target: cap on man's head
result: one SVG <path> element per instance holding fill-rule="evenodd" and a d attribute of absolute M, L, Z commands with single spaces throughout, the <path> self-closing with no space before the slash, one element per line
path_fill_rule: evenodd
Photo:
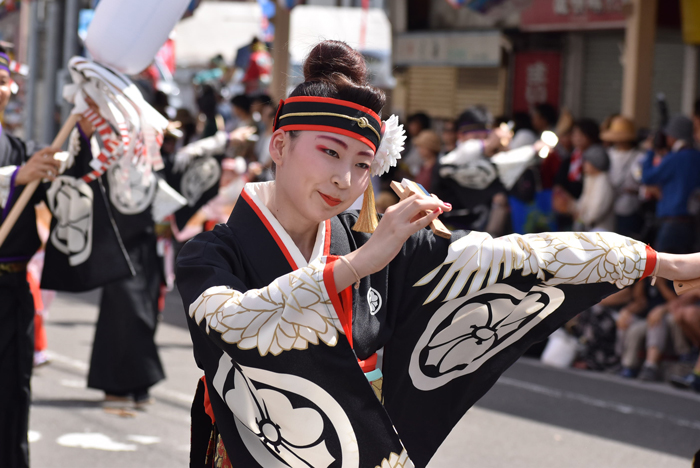
<path fill-rule="evenodd" d="M 605 172 L 609 170 L 610 164 L 610 160 L 607 152 L 603 146 L 595 144 L 589 147 L 585 150 L 582 155 L 584 161 L 590 163 L 594 167 L 600 171 Z"/>
<path fill-rule="evenodd" d="M 664 131 L 667 135 L 678 140 L 683 140 L 687 142 L 693 142 L 693 124 L 691 119 L 683 115 L 675 115 L 669 122 L 665 128 Z"/>
<path fill-rule="evenodd" d="M 490 122 L 490 117 L 487 110 L 480 106 L 474 106 L 464 111 L 457 119 L 457 128 L 458 132 L 463 133 L 478 131 L 483 131 L 487 130 L 488 125 Z"/>

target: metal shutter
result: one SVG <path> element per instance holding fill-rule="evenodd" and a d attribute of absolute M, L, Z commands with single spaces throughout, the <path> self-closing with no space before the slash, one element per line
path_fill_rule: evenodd
<path fill-rule="evenodd" d="M 409 68 L 407 75 L 407 114 L 423 111 L 434 117 L 446 119 L 452 119 L 465 109 L 476 104 L 485 105 L 493 115 L 499 115 L 503 113 L 507 72 L 505 68 L 468 68 L 446 67 L 414 67 Z"/>
<path fill-rule="evenodd" d="M 476 104 L 482 104 L 495 116 L 503 115 L 506 79 L 507 75 L 506 69 L 502 68 L 460 68 L 458 74 L 457 90 L 455 102 L 455 114 L 458 114 L 465 109 Z"/>
<path fill-rule="evenodd" d="M 684 66 L 684 47 L 680 31 L 657 30 L 653 71 L 652 91 L 653 89 L 651 128 L 656 128 L 659 122 L 656 101 L 656 95 L 662 91 L 665 95 L 670 117 L 681 112 L 681 106 Z"/>
<path fill-rule="evenodd" d="M 576 117 L 583 117 L 592 118 L 600 122 L 613 113 L 619 113 L 621 109 L 622 85 L 623 70 L 620 60 L 622 47 L 624 43 L 624 32 L 596 32 L 585 35 L 583 72 L 581 102 L 581 115 Z"/>
<path fill-rule="evenodd" d="M 454 118 L 454 108 L 457 68 L 453 67 L 425 67 L 413 66 L 408 69 L 408 94 L 407 98 L 408 104 L 408 115 L 420 111 L 428 113 L 431 117 L 444 118 Z"/>

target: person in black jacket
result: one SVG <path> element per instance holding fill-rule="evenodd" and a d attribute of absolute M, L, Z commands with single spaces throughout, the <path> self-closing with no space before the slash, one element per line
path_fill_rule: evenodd
<path fill-rule="evenodd" d="M 30 396 L 30 380 L 33 362 L 34 340 L 34 303 L 26 277 L 26 264 L 41 244 L 37 231 L 34 204 L 43 196 L 40 188 L 24 209 L 0 249 L 0 373 L 3 383 L 0 387 L 0 466 L 10 468 L 29 466 L 28 431 Z M 29 145 L 20 139 L 10 135 L 0 127 L 0 201 L 3 224 L 24 186 L 37 179 L 52 180 L 58 175 L 59 164 L 52 156 L 55 150 L 47 148 L 30 155 Z M 0 46 L 0 115 L 9 102 L 11 81 L 8 56 L 5 49 Z"/>

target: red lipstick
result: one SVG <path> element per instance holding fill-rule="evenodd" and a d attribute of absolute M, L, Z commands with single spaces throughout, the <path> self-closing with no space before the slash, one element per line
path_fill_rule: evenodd
<path fill-rule="evenodd" d="M 334 207 L 341 203 L 342 200 L 331 197 L 322 193 L 323 192 L 318 192 L 325 202 L 332 207 Z"/>

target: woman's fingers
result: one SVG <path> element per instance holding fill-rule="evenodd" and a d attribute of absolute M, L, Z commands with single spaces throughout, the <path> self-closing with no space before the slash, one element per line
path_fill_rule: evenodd
<path fill-rule="evenodd" d="M 428 213 L 423 216 L 420 216 L 415 219 L 410 223 L 417 228 L 416 231 L 426 228 L 433 221 L 443 212 L 440 210 L 435 210 L 435 211 Z"/>
<path fill-rule="evenodd" d="M 452 208 L 450 204 L 444 202 L 436 197 L 422 197 L 415 194 L 408 197 L 395 205 L 397 214 L 405 215 L 410 219 L 422 211 L 434 211 L 440 209 L 444 211 L 451 211 Z"/>

